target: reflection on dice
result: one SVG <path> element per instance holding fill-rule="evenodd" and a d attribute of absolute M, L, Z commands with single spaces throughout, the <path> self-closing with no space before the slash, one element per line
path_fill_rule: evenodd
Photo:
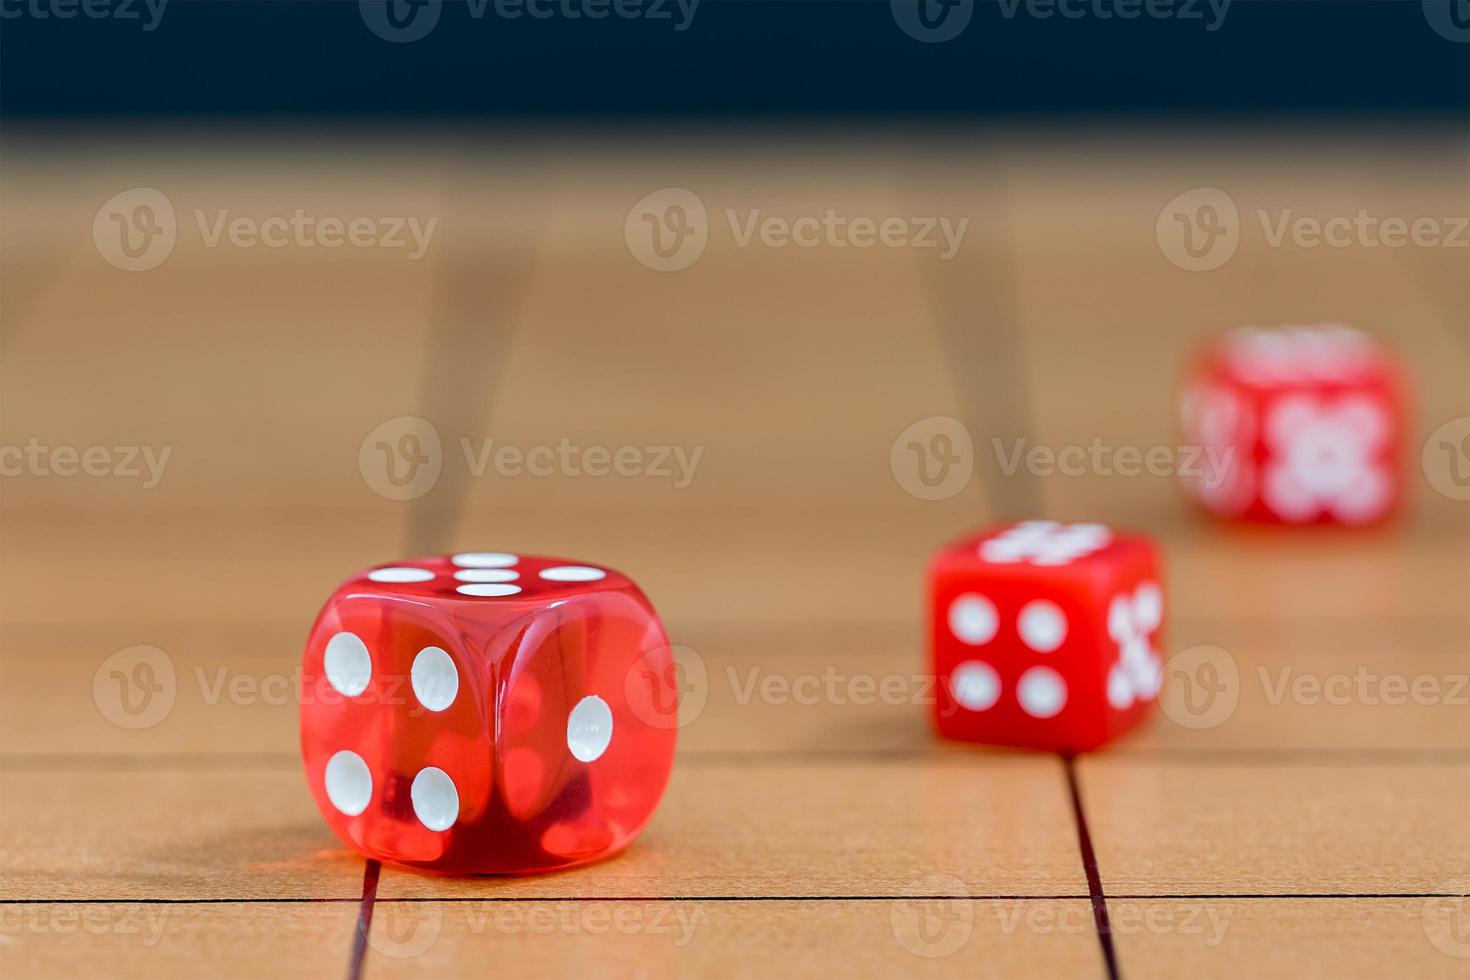
<path fill-rule="evenodd" d="M 1403 491 L 1400 464 L 1405 412 L 1398 368 L 1385 349 L 1360 330 L 1327 324 L 1316 327 L 1237 328 L 1208 346 L 1182 388 L 1180 412 L 1184 444 L 1203 448 L 1194 465 L 1180 468 L 1186 488 L 1206 510 L 1218 516 L 1287 524 L 1328 523 L 1367 524 L 1390 515 Z"/>
<path fill-rule="evenodd" d="M 929 572 L 932 667 L 937 680 L 935 720 L 940 735 L 960 740 L 1073 753 L 1099 747 L 1143 719 L 1159 693 L 1162 666 L 1159 648 L 1164 605 L 1157 548 L 1146 538 L 1116 533 L 1098 524 L 1068 524 L 1037 520 L 995 528 L 945 547 L 932 561 Z"/>
<path fill-rule="evenodd" d="M 450 873 L 521 873 L 568 866 L 604 857 L 626 846 L 649 820 L 670 775 L 677 720 L 671 649 L 652 606 L 630 579 L 610 569 L 558 559 L 485 552 L 408 560 L 358 573 L 329 598 L 308 638 L 304 659 L 301 740 L 307 779 L 320 810 L 340 838 L 369 857 Z"/>

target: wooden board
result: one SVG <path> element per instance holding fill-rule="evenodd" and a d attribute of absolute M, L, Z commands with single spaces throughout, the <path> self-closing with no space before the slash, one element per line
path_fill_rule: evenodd
<path fill-rule="evenodd" d="M 1271 246 L 1254 213 L 1420 215 L 1470 214 L 1464 137 L 1409 129 L 1381 139 L 1325 132 L 1304 140 L 1269 133 L 1068 135 L 1004 132 L 903 141 L 854 137 L 617 141 L 527 133 L 505 143 L 430 131 L 393 152 L 379 133 L 333 133 L 287 140 L 172 136 L 96 156 L 90 138 L 25 133 L 6 142 L 0 205 L 0 445 L 169 448 L 161 479 L 23 474 L 0 480 L 0 968 L 8 976 L 726 977 L 871 976 L 1470 976 L 1470 723 L 1470 505 L 1439 494 L 1418 468 L 1421 441 L 1439 424 L 1470 414 L 1470 290 L 1463 250 Z M 295 755 L 299 648 L 323 595 L 353 568 L 401 554 L 472 547 L 558 552 L 606 561 L 630 572 L 653 597 L 692 670 L 675 776 L 654 823 L 624 856 L 579 871 L 522 879 L 444 879 L 370 865 L 338 843 L 313 808 Z M 936 743 L 929 730 L 920 614 L 925 556 L 948 536 L 1016 509 L 1148 529 L 1167 553 L 1173 677 L 1156 720 L 1109 751 L 1078 760 Z M 1244 532 L 1201 521 L 1166 476 L 1004 476 L 998 453 L 1028 445 L 1172 446 L 1171 399 L 1181 357 L 1223 324 L 1328 318 L 1362 321 L 1399 348 L 1416 382 L 1410 509 L 1395 526 L 1361 534 Z M 210 247 L 195 214 L 262 217 L 298 208 L 316 215 L 439 218 L 422 260 L 384 249 Z M 797 217 L 831 210 L 847 216 L 968 216 L 964 246 L 948 261 L 925 249 L 741 246 L 726 215 Z M 135 185 L 163 189 L 180 217 L 179 243 L 159 269 L 128 274 L 105 263 L 90 239 L 98 204 Z M 1165 202 L 1191 187 L 1225 188 L 1245 216 L 1238 254 L 1215 272 L 1186 272 L 1166 259 L 1153 231 Z M 701 455 L 688 477 L 474 472 L 489 439 L 497 446 L 670 447 Z M 684 272 L 653 272 L 630 254 L 622 230 L 632 204 L 663 186 L 695 189 L 710 215 L 707 251 Z M 949 500 L 907 494 L 889 465 L 895 437 L 931 416 L 962 418 L 975 436 L 974 479 Z M 372 432 L 407 415 L 430 419 L 442 441 L 442 474 L 422 497 L 390 500 L 361 453 Z M 122 707 L 112 665 L 141 646 L 161 673 L 145 718 Z M 1232 679 L 1222 699 L 1202 705 L 1187 684 L 1202 663 Z"/>

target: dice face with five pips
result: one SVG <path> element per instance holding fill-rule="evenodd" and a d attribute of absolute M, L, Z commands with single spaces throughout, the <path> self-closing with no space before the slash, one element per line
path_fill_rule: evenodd
<path fill-rule="evenodd" d="M 1206 511 L 1219 517 L 1278 524 L 1371 524 L 1392 515 L 1403 495 L 1402 456 L 1406 421 L 1405 385 L 1396 361 L 1386 347 L 1359 329 L 1326 323 L 1315 327 L 1235 328 L 1206 345 L 1185 378 L 1179 403 L 1183 442 L 1202 451 L 1183 478 L 1188 491 Z"/>
<path fill-rule="evenodd" d="M 363 571 L 346 582 L 329 598 L 309 636 L 304 658 L 301 742 L 308 783 L 325 818 L 343 840 L 371 858 L 447 873 L 524 873 L 580 864 L 612 854 L 627 845 L 650 819 L 670 774 L 677 723 L 677 696 L 669 642 L 653 607 L 629 578 L 604 566 L 494 551 L 408 560 Z"/>
<path fill-rule="evenodd" d="M 931 664 L 936 680 L 935 723 L 941 735 L 957 740 L 1067 752 L 1083 751 L 1101 746 L 1146 717 L 1160 690 L 1162 665 L 1159 649 L 1165 607 L 1157 548 L 1145 537 L 1118 533 L 1100 525 L 1037 520 L 992 528 L 947 546 L 933 559 L 929 571 Z"/>

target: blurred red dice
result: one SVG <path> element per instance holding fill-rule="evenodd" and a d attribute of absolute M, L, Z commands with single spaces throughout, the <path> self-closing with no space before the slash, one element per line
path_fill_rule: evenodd
<path fill-rule="evenodd" d="M 1184 383 L 1180 401 L 1180 417 L 1184 443 L 1204 449 L 1195 465 L 1182 474 L 1188 492 L 1210 513 L 1223 517 L 1284 524 L 1336 523 L 1356 526 L 1379 521 L 1393 512 L 1404 492 L 1401 464 L 1406 416 L 1403 387 L 1396 362 L 1384 348 L 1359 329 L 1324 324 L 1312 327 L 1238 328 L 1227 332 L 1206 348 Z"/>
<path fill-rule="evenodd" d="M 1162 665 L 1159 649 L 1164 608 L 1158 551 L 1147 538 L 1116 533 L 1098 524 L 1068 524 L 1037 520 L 995 528 L 942 549 L 930 565 L 932 667 L 937 681 L 935 720 L 940 735 L 958 740 L 1072 753 L 1089 750 L 1105 744 L 1146 717 L 1160 690 Z"/>
<path fill-rule="evenodd" d="M 308 784 L 325 818 L 342 840 L 371 858 L 448 873 L 515 873 L 541 871 L 597 860 L 626 846 L 649 820 L 670 776 L 675 741 L 677 694 L 667 636 L 650 603 L 630 579 L 610 569 L 566 560 L 491 552 L 417 559 L 364 571 L 347 580 L 327 601 L 308 638 L 304 661 L 301 743 Z"/>

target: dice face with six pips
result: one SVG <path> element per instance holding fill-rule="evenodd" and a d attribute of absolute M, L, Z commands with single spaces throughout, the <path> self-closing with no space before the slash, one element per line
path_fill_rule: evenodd
<path fill-rule="evenodd" d="M 1204 450 L 1196 465 L 1181 473 L 1187 490 L 1203 508 L 1215 516 L 1279 524 L 1369 524 L 1391 515 L 1404 492 L 1401 466 L 1405 421 L 1405 389 L 1395 360 L 1384 346 L 1362 331 L 1337 324 L 1308 327 L 1236 328 L 1207 345 L 1186 377 L 1180 400 L 1180 419 L 1184 443 Z"/>
<path fill-rule="evenodd" d="M 523 873 L 594 861 L 627 846 L 650 818 L 670 775 L 675 739 L 677 694 L 668 639 L 649 601 L 629 578 L 603 566 L 551 558 L 480 552 L 409 560 L 364 571 L 348 580 L 329 598 L 308 638 L 304 659 L 301 740 L 308 784 L 326 820 L 343 840 L 371 858 L 447 873 Z"/>
<path fill-rule="evenodd" d="M 1146 537 L 1116 533 L 1101 525 L 1029 521 L 987 530 L 943 549 L 932 562 L 929 571 L 931 656 L 936 682 L 935 722 L 940 734 L 957 740 L 1067 752 L 1095 749 L 1145 719 L 1159 692 L 1162 666 L 1159 650 L 1164 609 L 1157 549 Z"/>

